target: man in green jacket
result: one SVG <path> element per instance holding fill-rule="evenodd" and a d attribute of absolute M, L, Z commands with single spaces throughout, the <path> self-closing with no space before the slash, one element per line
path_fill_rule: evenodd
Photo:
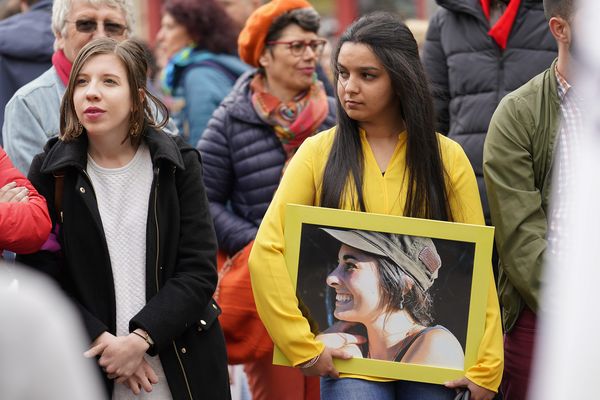
<path fill-rule="evenodd" d="M 565 192 L 570 179 L 572 162 L 567 151 L 579 133 L 580 116 L 577 95 L 569 83 L 573 21 L 576 0 L 544 0 L 544 8 L 551 32 L 558 44 L 558 57 L 547 70 L 504 98 L 493 115 L 484 146 L 484 174 L 492 220 L 496 228 L 496 241 L 499 253 L 499 290 L 505 334 L 505 369 L 501 389 L 506 400 L 526 399 L 534 340 L 541 278 L 545 259 L 556 251 L 555 241 L 559 240 L 562 204 L 554 199 L 550 208 L 550 194 Z"/>

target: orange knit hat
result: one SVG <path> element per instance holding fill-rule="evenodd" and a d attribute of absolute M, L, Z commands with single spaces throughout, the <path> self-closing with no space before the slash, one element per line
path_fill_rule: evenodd
<path fill-rule="evenodd" d="M 251 14 L 239 36 L 238 41 L 238 50 L 240 58 L 246 63 L 255 67 L 259 67 L 259 59 L 265 46 L 265 40 L 269 29 L 273 21 L 278 17 L 289 11 L 296 9 L 309 8 L 313 6 L 305 0 L 273 0 L 260 7 Z"/>

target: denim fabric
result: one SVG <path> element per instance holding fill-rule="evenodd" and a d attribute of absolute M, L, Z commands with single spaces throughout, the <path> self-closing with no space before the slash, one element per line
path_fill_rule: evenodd
<path fill-rule="evenodd" d="M 59 113 L 61 98 L 66 89 L 53 66 L 40 76 L 18 90 L 6 106 L 4 123 L 2 130 L 4 149 L 17 169 L 18 169 L 26 176 L 33 157 L 42 151 L 47 140 L 59 134 Z"/>
<path fill-rule="evenodd" d="M 42 152 L 46 142 L 51 138 L 59 135 L 60 127 L 59 121 L 60 113 L 60 103 L 66 89 L 53 66 L 40 76 L 18 90 L 6 106 L 4 123 L 2 129 L 2 133 L 4 144 L 4 149 L 17 169 L 18 169 L 26 176 L 34 156 Z M 178 130 L 175 124 L 170 119 L 168 124 L 163 130 L 170 134 L 177 134 Z M 152 110 L 158 115 L 157 109 Z M 156 119 L 161 120 L 160 115 Z"/>
<path fill-rule="evenodd" d="M 349 400 L 453 400 L 456 394 L 455 390 L 447 388 L 441 385 L 406 381 L 377 382 L 360 379 L 346 378 L 337 379 L 326 378 L 321 378 L 321 400 L 336 400 L 340 399 Z"/>

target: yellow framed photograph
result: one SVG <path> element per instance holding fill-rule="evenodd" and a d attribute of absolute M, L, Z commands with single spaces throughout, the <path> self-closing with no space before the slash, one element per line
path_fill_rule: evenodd
<path fill-rule="evenodd" d="M 286 243 L 286 263 L 302 309 L 317 337 L 330 347 L 341 348 L 354 355 L 351 360 L 335 360 L 337 369 L 348 376 L 366 376 L 441 384 L 464 376 L 466 370 L 476 362 L 479 344 L 483 335 L 488 294 L 494 229 L 491 227 L 288 204 L 286 211 L 285 239 Z M 275 347 L 274 364 L 291 365 L 281 351 Z"/>

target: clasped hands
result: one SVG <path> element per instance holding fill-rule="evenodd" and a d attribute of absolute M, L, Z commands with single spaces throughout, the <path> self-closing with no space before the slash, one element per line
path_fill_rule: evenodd
<path fill-rule="evenodd" d="M 124 384 L 136 395 L 140 393 L 142 389 L 148 392 L 152 391 L 152 385 L 158 383 L 158 377 L 154 371 L 144 358 L 144 355 L 149 347 L 149 344 L 140 337 L 132 333 L 126 336 L 115 336 L 108 332 L 104 332 L 93 342 L 89 350 L 84 353 L 85 357 L 90 358 L 99 356 L 98 363 L 103 369 L 109 379 L 115 379 L 115 383 Z"/>

